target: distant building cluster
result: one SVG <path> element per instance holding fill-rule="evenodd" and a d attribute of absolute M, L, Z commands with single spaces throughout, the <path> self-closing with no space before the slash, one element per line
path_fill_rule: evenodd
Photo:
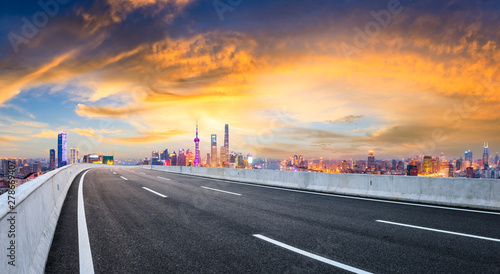
<path fill-rule="evenodd" d="M 50 170 L 50 162 L 46 159 L 17 158 L 4 158 L 0 160 L 1 165 L 0 168 L 0 195 L 8 190 L 8 183 L 9 161 L 14 164 L 15 167 L 13 171 L 14 180 L 18 186 L 37 177 Z"/>
<path fill-rule="evenodd" d="M 224 142 L 220 149 L 220 153 L 218 153 L 217 134 L 211 134 L 210 143 L 210 153 L 208 153 L 205 159 L 202 158 L 200 153 L 198 133 L 198 124 L 196 127 L 196 136 L 194 140 L 195 147 L 194 153 L 191 149 L 179 149 L 178 152 L 174 151 L 169 153 L 168 149 L 161 151 L 152 151 L 151 158 L 146 157 L 142 160 L 142 164 L 151 165 L 183 166 L 206 167 L 235 168 L 253 168 L 253 157 L 251 153 L 249 153 L 245 156 L 241 153 L 234 152 L 229 150 L 229 126 L 228 124 L 225 125 Z"/>
<path fill-rule="evenodd" d="M 491 159 L 489 148 L 488 144 L 485 144 L 482 158 L 474 160 L 473 153 L 469 150 L 465 151 L 463 158 L 455 159 L 447 159 L 442 152 L 440 157 L 422 156 L 398 160 L 394 159 L 390 160 L 376 160 L 374 151 L 370 151 L 366 160 L 328 160 L 324 161 L 323 158 L 317 159 L 304 159 L 300 154 L 281 161 L 280 170 L 317 172 L 336 173 L 372 174 L 389 175 L 424 176 L 434 177 L 483 178 L 500 179 L 500 158 L 497 153 L 495 157 Z"/>

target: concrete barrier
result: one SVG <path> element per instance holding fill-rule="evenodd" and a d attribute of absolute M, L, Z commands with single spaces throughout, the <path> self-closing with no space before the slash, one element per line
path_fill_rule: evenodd
<path fill-rule="evenodd" d="M 0 273 L 43 273 L 61 209 L 70 186 L 75 177 L 82 171 L 89 168 L 103 167 L 91 164 L 73 164 L 47 173 L 33 180 L 21 185 L 15 189 L 15 207 L 10 209 L 8 192 L 0 196 Z M 11 249 L 11 240 L 16 242 L 12 245 L 15 249 Z M 11 226 L 12 217 L 14 217 L 13 225 Z M 14 261 L 15 266 L 8 263 Z M 13 253 L 15 257 L 9 256 Z"/>
<path fill-rule="evenodd" d="M 229 180 L 288 188 L 355 196 L 439 205 L 467 208 L 500 211 L 500 180 L 486 179 L 448 178 L 383 175 L 357 174 L 341 174 L 263 170 L 218 168 L 171 166 L 142 166 L 144 168 L 177 173 L 188 174 L 205 177 Z"/>

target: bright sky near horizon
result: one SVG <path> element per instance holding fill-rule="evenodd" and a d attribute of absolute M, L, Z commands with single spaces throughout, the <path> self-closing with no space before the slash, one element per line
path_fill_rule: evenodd
<path fill-rule="evenodd" d="M 0 11 L 0 157 L 48 157 L 48 149 L 57 149 L 57 132 L 67 131 L 69 147 L 80 147 L 81 154 L 96 152 L 115 155 L 120 158 L 149 156 L 152 150 L 194 149 L 195 124 L 198 118 L 202 156 L 209 152 L 210 134 L 218 134 L 219 148 L 223 142 L 224 124 L 230 124 L 230 150 L 253 153 L 258 157 L 284 157 L 299 154 L 309 157 L 342 158 L 365 158 L 369 150 L 374 150 L 377 157 L 404 158 L 414 154 L 460 156 L 470 148 L 478 158 L 482 154 L 483 143 L 488 141 L 492 155 L 500 149 L 500 98 L 497 94 L 500 90 L 500 1 L 416 1 L 320 0 L 316 1 L 140 0 L 108 0 L 98 1 L 42 0 L 42 6 L 35 1 L 1 1 Z"/>

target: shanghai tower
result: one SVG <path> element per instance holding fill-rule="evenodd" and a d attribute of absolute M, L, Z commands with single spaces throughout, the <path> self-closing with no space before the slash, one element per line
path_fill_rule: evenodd
<path fill-rule="evenodd" d="M 230 156 L 229 149 L 229 135 L 228 124 L 225 124 L 225 130 L 224 141 L 225 159 L 222 159 L 223 162 L 224 160 L 227 165 L 229 162 L 229 154 Z"/>

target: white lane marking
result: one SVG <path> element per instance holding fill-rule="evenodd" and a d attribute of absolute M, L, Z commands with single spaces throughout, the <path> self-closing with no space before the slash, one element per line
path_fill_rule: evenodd
<path fill-rule="evenodd" d="M 145 175 L 145 173 L 141 172 L 138 173 Z"/>
<path fill-rule="evenodd" d="M 78 190 L 78 211 L 77 215 L 78 223 L 78 231 L 79 253 L 79 257 L 80 273 L 94 273 L 93 263 L 90 246 L 87 226 L 86 222 L 84 205 L 83 194 L 83 185 L 85 174 L 91 170 L 87 170 L 82 176 L 80 182 Z"/>
<path fill-rule="evenodd" d="M 159 176 L 156 177 L 164 180 L 170 180 L 170 179 Z"/>
<path fill-rule="evenodd" d="M 467 237 L 480 239 L 498 242 L 500 242 L 500 239 L 491 238 L 487 237 L 473 235 L 469 234 L 454 232 L 443 230 L 436 229 L 418 226 L 411 225 L 393 222 L 381 220 L 376 220 L 376 222 L 378 222 L 395 225 L 424 230 L 449 234 Z"/>
<path fill-rule="evenodd" d="M 127 180 L 128 180 L 128 179 L 122 176 L 120 176 L 122 179 Z"/>
<path fill-rule="evenodd" d="M 141 187 L 144 189 L 160 196 L 165 198 L 168 197 L 162 194 L 157 192 L 145 187 Z"/>
<path fill-rule="evenodd" d="M 113 174 L 116 174 L 116 172 L 113 172 Z"/>
<path fill-rule="evenodd" d="M 253 236 L 281 247 L 300 254 L 308 257 L 339 268 L 355 273 L 370 273 L 363 270 L 352 267 L 348 265 L 343 264 L 311 253 L 291 246 L 280 242 L 259 234 L 254 234 Z"/>
<path fill-rule="evenodd" d="M 200 187 L 202 188 L 211 190 L 225 193 L 234 195 L 241 196 L 242 194 L 235 193 L 227 191 L 216 189 L 208 187 L 202 186 Z"/>
<path fill-rule="evenodd" d="M 193 177 L 197 177 L 209 180 L 218 181 L 234 184 L 273 189 L 285 191 L 296 192 L 308 194 L 326 196 L 342 198 L 349 199 L 361 200 L 378 202 L 404 205 L 413 206 L 442 209 L 467 212 L 489 214 L 496 215 L 500 215 L 500 212 L 496 212 L 475 210 L 458 208 L 438 206 L 429 205 L 423 204 L 419 204 L 408 202 L 402 202 L 385 200 L 369 198 L 358 197 L 350 196 L 346 196 L 338 194 L 333 194 L 317 192 L 300 190 L 292 189 L 288 189 L 279 187 L 269 186 L 254 184 L 224 180 L 184 174 L 176 173 L 173 174 Z"/>

